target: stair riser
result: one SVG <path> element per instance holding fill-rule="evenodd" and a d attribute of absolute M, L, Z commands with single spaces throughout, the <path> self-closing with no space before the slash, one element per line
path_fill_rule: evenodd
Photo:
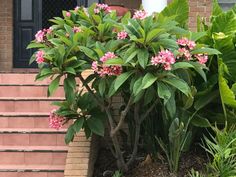
<path fill-rule="evenodd" d="M 47 91 L 48 87 L 46 86 L 14 86 L 16 85 L 10 86 L 1 86 L 0 84 L 0 97 L 47 97 Z M 52 96 L 57 97 L 64 97 L 64 89 L 63 87 L 59 87 L 56 91 Z"/>
<path fill-rule="evenodd" d="M 45 101 L 37 100 L 28 100 L 30 101 L 21 100 L 13 101 L 15 100 L 10 101 L 6 100 L 1 100 L 0 103 L 0 112 L 49 112 L 54 109 L 59 107 L 57 107 L 53 105 L 51 105 L 52 101 L 50 100 Z"/>
<path fill-rule="evenodd" d="M 0 177 L 64 177 L 64 173 L 62 172 L 0 172 Z"/>
<path fill-rule="evenodd" d="M 0 128 L 34 128 L 49 128 L 49 116 L 47 117 L 0 117 Z M 64 125 L 63 124 L 63 128 L 67 128 L 69 125 L 69 123 L 68 123 Z"/>
<path fill-rule="evenodd" d="M 65 146 L 64 136 L 66 135 L 62 134 L 19 134 L 13 133 L 11 134 L 0 134 L 0 145 L 11 146 Z"/>
<path fill-rule="evenodd" d="M 1 156 L 0 165 L 20 165 L 22 164 L 27 165 L 65 165 L 66 159 L 66 153 L 48 152 L 42 152 L 44 153 L 38 152 L 0 152 L 0 158 Z"/>

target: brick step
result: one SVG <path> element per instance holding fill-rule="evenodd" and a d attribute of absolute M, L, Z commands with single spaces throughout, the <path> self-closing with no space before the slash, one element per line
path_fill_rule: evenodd
<path fill-rule="evenodd" d="M 2 172 L 6 171 L 5 172 L 9 171 L 14 172 L 12 171 L 18 172 L 22 172 L 26 171 L 31 172 L 29 171 L 36 172 L 34 171 L 43 172 L 63 172 L 64 170 L 64 165 L 1 165 L 0 167 L 0 171 Z"/>
<path fill-rule="evenodd" d="M 50 98 L 42 97 L 24 97 L 20 98 L 12 97 L 0 97 L 0 112 L 49 112 L 53 109 L 58 108 L 55 106 L 50 104 L 54 101 L 63 101 L 64 99 L 65 98 L 59 97 L 53 97 L 55 98 L 49 97 Z"/>
<path fill-rule="evenodd" d="M 55 133 L 57 132 L 52 132 L 49 134 L 36 133 L 32 133 L 26 132 L 28 133 L 22 133 L 24 132 L 23 130 L 20 134 L 19 131 L 16 133 L 10 133 L 10 131 L 7 132 L 9 132 L 8 134 L 5 130 L 6 133 L 0 133 L 0 146 L 65 146 L 65 142 L 64 140 L 65 134 L 61 132 Z"/>
<path fill-rule="evenodd" d="M 0 73 L 0 83 L 2 84 L 9 85 L 13 84 L 22 85 L 49 85 L 52 79 L 48 78 L 42 81 L 35 81 L 35 76 L 36 78 L 37 73 Z M 88 71 L 84 73 L 85 76 L 89 74 L 87 73 L 91 73 L 91 71 Z M 63 84 L 63 80 L 62 78 L 60 83 L 61 85 Z M 79 80 L 77 80 L 77 83 L 79 83 Z"/>
<path fill-rule="evenodd" d="M 1 158 L 0 162 L 0 166 L 5 164 L 6 165 L 22 165 L 20 164 L 29 165 L 65 165 L 67 154 L 67 152 L 0 152 L 0 156 Z"/>
<path fill-rule="evenodd" d="M 0 152 L 68 152 L 68 146 L 0 146 Z"/>
<path fill-rule="evenodd" d="M 0 177 L 64 177 L 64 172 L 57 172 L 46 170 L 47 172 L 40 171 L 30 170 L 32 171 L 26 170 L 25 172 L 20 172 L 22 171 L 18 172 L 14 171 L 1 172 L 0 170 Z M 77 177 L 85 177 L 83 176 L 76 176 Z M 71 177 L 75 177 L 75 176 L 71 176 Z M 28 171 L 30 172 L 27 172 Z"/>
<path fill-rule="evenodd" d="M 47 97 L 47 93 L 48 87 L 47 85 L 1 85 L 0 83 L 0 97 Z M 55 97 L 64 97 L 64 89 L 61 85 L 55 92 L 52 96 Z"/>
<path fill-rule="evenodd" d="M 3 128 L 49 128 L 49 113 L 33 112 L 0 112 L 0 129 Z M 69 121 L 69 122 L 63 125 L 63 128 L 68 128 L 68 127 L 72 122 L 73 121 Z"/>
<path fill-rule="evenodd" d="M 31 129 L 29 128 L 25 129 L 21 128 L 17 129 L 18 128 L 1 128 L 0 130 L 0 134 L 14 134 L 12 133 L 21 134 L 64 134 L 66 133 L 66 129 L 61 129 L 57 130 L 53 129 L 49 128 L 51 129 L 39 128 L 31 128 Z"/>

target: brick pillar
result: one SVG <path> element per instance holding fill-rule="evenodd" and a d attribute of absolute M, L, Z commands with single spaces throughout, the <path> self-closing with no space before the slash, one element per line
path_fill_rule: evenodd
<path fill-rule="evenodd" d="M 195 30 L 197 26 L 197 16 L 199 15 L 201 17 L 207 17 L 208 21 L 211 14 L 212 0 L 189 0 L 190 11 L 189 18 L 189 25 L 190 29 Z"/>
<path fill-rule="evenodd" d="M 0 0 L 0 44 L 0 72 L 5 71 L 9 71 L 12 69 L 13 55 L 13 0 Z"/>

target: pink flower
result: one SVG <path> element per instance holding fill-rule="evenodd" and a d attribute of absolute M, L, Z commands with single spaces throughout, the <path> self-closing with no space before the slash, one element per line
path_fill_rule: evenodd
<path fill-rule="evenodd" d="M 73 27 L 73 32 L 75 33 L 82 32 L 82 29 L 79 27 Z"/>
<path fill-rule="evenodd" d="M 178 51 L 180 54 L 179 53 L 178 58 L 181 57 L 183 57 L 187 60 L 191 60 L 191 54 L 189 50 L 185 48 L 179 48 Z"/>
<path fill-rule="evenodd" d="M 198 54 L 194 55 L 197 59 L 200 64 L 205 64 L 208 60 L 208 55 L 201 54 Z"/>
<path fill-rule="evenodd" d="M 71 13 L 70 12 L 66 12 L 66 15 L 67 17 L 71 17 Z"/>
<path fill-rule="evenodd" d="M 53 30 L 53 28 L 51 27 L 47 29 L 45 29 L 45 30 L 47 34 L 51 34 Z"/>
<path fill-rule="evenodd" d="M 183 47 L 187 47 L 191 50 L 195 48 L 196 44 L 194 41 L 189 40 L 186 38 L 181 38 L 183 39 L 179 39 L 177 40 L 177 44 Z"/>
<path fill-rule="evenodd" d="M 171 64 L 174 64 L 176 61 L 173 53 L 168 50 L 163 50 L 159 52 L 157 56 L 152 57 L 151 60 L 152 65 L 156 66 L 157 65 L 163 64 L 163 68 L 166 70 L 171 70 Z"/>
<path fill-rule="evenodd" d="M 105 62 L 109 59 L 112 59 L 118 57 L 112 52 L 107 52 L 104 56 L 100 58 L 100 61 L 104 63 Z"/>
<path fill-rule="evenodd" d="M 56 111 L 57 110 L 53 110 L 50 112 L 49 121 L 49 127 L 52 128 L 59 130 L 61 127 L 62 129 L 63 123 L 65 120 L 65 118 L 60 116 L 55 113 Z"/>
<path fill-rule="evenodd" d="M 35 35 L 35 39 L 37 43 L 45 42 L 44 41 L 45 32 L 43 30 L 39 30 Z"/>
<path fill-rule="evenodd" d="M 128 33 L 126 31 L 122 31 L 117 34 L 117 39 L 121 39 L 119 40 L 126 39 L 128 35 Z"/>
<path fill-rule="evenodd" d="M 74 9 L 75 12 L 78 12 L 79 8 L 79 6 L 76 6 Z"/>
<path fill-rule="evenodd" d="M 44 56 L 45 52 L 44 54 L 44 51 L 40 50 L 36 53 L 36 62 L 39 64 L 43 63 L 45 61 Z"/>
<path fill-rule="evenodd" d="M 148 13 L 147 12 L 143 10 L 138 10 L 140 11 L 136 11 L 133 16 L 133 19 L 138 19 L 142 20 L 146 18 L 148 15 Z"/>
<path fill-rule="evenodd" d="M 110 7 L 106 4 L 98 4 L 97 2 L 96 7 L 94 10 L 94 13 L 97 14 L 101 12 L 102 11 L 107 12 L 111 12 L 111 11 Z"/>
<path fill-rule="evenodd" d="M 96 73 L 98 70 L 98 62 L 97 61 L 93 61 L 92 66 L 92 71 L 93 69 Z"/>

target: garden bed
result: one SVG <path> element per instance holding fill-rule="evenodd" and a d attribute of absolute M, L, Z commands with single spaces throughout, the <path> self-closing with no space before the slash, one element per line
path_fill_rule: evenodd
<path fill-rule="evenodd" d="M 160 154 L 159 157 L 155 160 L 151 160 L 150 156 L 146 156 L 146 159 L 141 157 L 138 159 L 144 159 L 146 160 L 142 160 L 136 164 L 137 165 L 126 174 L 122 177 L 176 177 L 176 175 L 170 172 L 168 168 L 168 164 L 165 160 Z M 192 147 L 191 151 L 187 153 L 184 153 L 181 159 L 178 177 L 182 177 L 187 176 L 188 172 L 192 169 L 196 170 L 197 171 L 204 171 L 205 169 L 206 164 L 208 163 L 208 159 L 206 154 L 204 151 L 200 150 L 199 146 L 194 146 L 196 147 Z M 109 149 L 106 149 L 102 148 L 99 152 L 98 158 L 95 165 L 94 176 L 92 177 L 112 177 L 112 176 L 117 169 L 116 164 L 116 162 L 114 158 L 110 152 Z"/>

